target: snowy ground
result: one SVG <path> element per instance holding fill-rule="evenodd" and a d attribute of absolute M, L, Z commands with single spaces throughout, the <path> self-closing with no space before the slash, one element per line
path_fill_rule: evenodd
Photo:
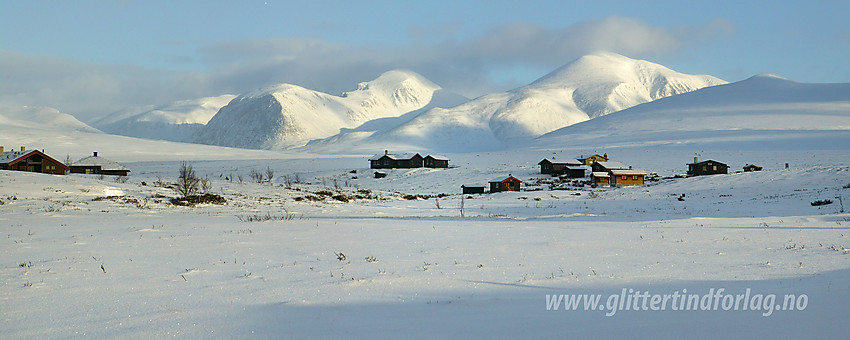
<path fill-rule="evenodd" d="M 625 149 L 606 150 L 616 159 L 665 177 L 684 172 L 693 155 L 727 162 L 736 170 L 748 162 L 766 166 L 763 172 L 662 180 L 643 187 L 613 189 L 526 187 L 529 191 L 461 198 L 460 183 L 480 183 L 508 172 L 531 184 L 538 178 L 536 162 L 553 154 L 550 150 L 449 155 L 457 167 L 450 169 L 390 170 L 386 179 L 373 179 L 362 155 L 318 158 L 289 156 L 225 161 L 192 161 L 199 174 L 211 178 L 212 191 L 228 199 L 227 205 L 173 206 L 167 201 L 177 193 L 156 183 L 175 181 L 179 160 L 124 162 L 134 172 L 125 183 L 95 176 L 56 176 L 0 171 L 0 272 L 4 285 L 0 298 L 0 326 L 6 338 L 177 337 L 227 338 L 252 336 L 280 338 L 423 338 L 446 337 L 505 338 L 600 337 L 792 337 L 845 336 L 850 330 L 845 320 L 850 308 L 850 213 L 842 212 L 837 197 L 850 198 L 850 152 L 843 150 L 817 151 L 732 151 Z M 662 294 L 685 289 L 703 294 L 716 287 L 736 295 L 748 289 L 765 294 L 807 294 L 809 301 L 804 311 L 779 310 L 765 317 L 762 311 L 621 311 L 609 317 L 602 311 L 547 311 L 546 294 L 619 294 L 623 288 Z M 275 169 L 274 184 L 250 184 L 249 171 Z M 295 198 L 321 196 L 320 191 L 372 197 L 342 202 L 329 197 L 316 201 Z M 575 157 L 595 150 L 554 151 L 558 158 Z M 446 197 L 408 200 L 404 194 L 439 195 Z M 810 201 L 832 199 L 835 203 L 813 208 Z M 265 216 L 272 220 L 252 223 L 246 220 Z"/>

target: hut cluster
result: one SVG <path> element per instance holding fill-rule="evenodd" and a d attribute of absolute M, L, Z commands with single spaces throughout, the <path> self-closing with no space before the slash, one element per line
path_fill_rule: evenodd
<path fill-rule="evenodd" d="M 130 170 L 119 163 L 100 157 L 97 152 L 93 152 L 93 155 L 74 162 L 67 160 L 68 164 L 63 163 L 48 155 L 42 150 L 40 151 L 35 149 L 29 150 L 24 146 L 21 146 L 19 150 L 12 149 L 7 152 L 4 147 L 0 145 L 0 170 L 6 170 L 21 171 L 59 175 L 65 175 L 71 173 L 112 175 L 119 176 L 127 176 Z"/>

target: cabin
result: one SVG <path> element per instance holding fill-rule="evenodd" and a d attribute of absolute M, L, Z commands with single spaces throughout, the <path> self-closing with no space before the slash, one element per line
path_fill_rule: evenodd
<path fill-rule="evenodd" d="M 541 169 L 541 174 L 549 174 L 555 176 L 567 174 L 568 170 L 568 167 L 579 166 L 583 164 L 577 160 L 573 159 L 558 160 L 557 162 L 554 158 L 552 160 L 544 159 L 538 163 Z M 584 177 L 583 170 L 582 168 L 582 177 Z"/>
<path fill-rule="evenodd" d="M 597 186 L 610 186 L 610 174 L 607 172 L 592 172 L 591 175 L 591 183 Z"/>
<path fill-rule="evenodd" d="M 618 170 L 629 169 L 630 167 L 625 165 L 621 162 L 609 161 L 599 161 L 601 162 L 596 162 L 591 165 L 592 172 L 607 172 L 611 170 Z"/>
<path fill-rule="evenodd" d="M 520 191 L 520 186 L 522 181 L 510 175 L 506 177 L 502 177 L 489 181 L 490 187 L 490 192 L 492 193 L 506 191 Z"/>
<path fill-rule="evenodd" d="M 747 165 L 743 167 L 744 172 L 749 172 L 760 171 L 764 168 L 762 167 L 757 165 L 751 164 L 747 164 Z"/>
<path fill-rule="evenodd" d="M 461 186 L 463 194 L 483 194 L 485 191 L 485 186 L 483 185 L 467 184 Z"/>
<path fill-rule="evenodd" d="M 21 146 L 20 152 L 13 150 L 6 152 L 4 147 L 0 146 L 0 170 L 6 170 L 23 171 L 59 175 L 66 175 L 70 170 L 68 166 L 60 162 L 38 150 L 31 150 L 27 151 L 25 146 Z"/>
<path fill-rule="evenodd" d="M 411 153 L 403 154 L 389 154 L 387 149 L 384 154 L 376 155 L 369 159 L 371 168 L 374 169 L 401 168 L 418 168 L 423 167 L 424 158 L 420 154 L 416 153 L 410 154 Z"/>
<path fill-rule="evenodd" d="M 694 162 L 688 164 L 687 176 L 701 176 L 705 175 L 726 174 L 728 173 L 728 165 L 714 160 L 709 160 L 698 162 L 698 158 L 694 156 Z"/>
<path fill-rule="evenodd" d="M 100 174 L 105 175 L 126 176 L 129 174 L 130 170 L 122 165 L 114 161 L 99 157 L 97 152 L 93 152 L 93 155 L 79 160 L 71 164 L 70 165 L 70 173 L 89 174 Z"/>
<path fill-rule="evenodd" d="M 433 155 L 429 155 L 424 157 L 423 161 L 425 167 L 432 168 L 449 168 L 449 159 L 444 156 Z"/>
<path fill-rule="evenodd" d="M 607 153 L 603 155 L 594 154 L 596 155 L 590 156 L 585 158 L 585 157 L 577 159 L 579 161 L 583 164 L 586 165 L 590 166 L 597 162 L 606 162 L 610 160 L 607 155 Z"/>
<path fill-rule="evenodd" d="M 644 185 L 646 173 L 645 171 L 636 169 L 615 169 L 608 172 L 610 176 L 610 185 L 617 187 L 636 186 L 640 186 Z"/>

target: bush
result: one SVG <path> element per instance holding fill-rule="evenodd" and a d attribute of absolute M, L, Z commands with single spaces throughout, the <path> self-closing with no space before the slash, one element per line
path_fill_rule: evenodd
<path fill-rule="evenodd" d="M 192 165 L 187 163 L 184 161 L 181 165 L 179 172 L 177 187 L 178 193 L 182 195 L 184 198 L 193 195 L 197 193 L 198 191 L 200 180 L 196 175 Z"/>
<path fill-rule="evenodd" d="M 810 203 L 812 207 L 813 206 L 818 206 L 831 204 L 833 203 L 832 201 L 827 199 L 828 200 L 817 200 Z"/>
<path fill-rule="evenodd" d="M 206 193 L 199 195 L 192 195 L 186 196 L 179 198 L 171 198 L 171 204 L 179 206 L 193 206 L 197 204 L 207 203 L 212 204 L 226 204 L 226 199 L 221 196 L 214 194 Z"/>

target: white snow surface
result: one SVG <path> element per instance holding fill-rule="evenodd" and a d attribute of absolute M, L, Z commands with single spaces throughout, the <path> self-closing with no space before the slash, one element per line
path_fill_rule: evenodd
<path fill-rule="evenodd" d="M 54 108 L 34 106 L 16 106 L 0 105 L 0 133 L 4 130 L 18 127 L 36 130 L 51 130 L 56 129 L 83 132 L 96 133 L 100 133 L 100 131 L 80 121 L 70 114 L 63 113 Z"/>
<path fill-rule="evenodd" d="M 632 59 L 615 53 L 600 52 L 577 59 L 530 84 L 507 92 L 489 94 L 451 108 L 435 108 L 421 114 L 404 124 L 391 129 L 359 135 L 359 143 L 370 147 L 381 144 L 410 145 L 426 149 L 441 151 L 471 151 L 496 150 L 524 143 L 531 139 L 560 128 L 571 125 L 650 101 L 707 87 L 727 83 L 723 80 L 707 75 L 686 75 L 648 61 Z M 351 137 L 341 141 L 350 145 Z"/>
<path fill-rule="evenodd" d="M 221 96 L 179 101 L 158 107 L 145 107 L 123 110 L 101 119 L 93 124 L 103 131 L 108 133 L 126 136 L 156 140 L 165 140 L 181 142 L 190 142 L 194 140 L 195 136 L 206 123 L 224 106 L 237 96 L 234 95 L 221 95 Z"/>
<path fill-rule="evenodd" d="M 822 148 L 845 148 L 850 142 L 850 83 L 822 84 L 800 83 L 773 75 L 758 75 L 739 82 L 711 87 L 647 103 L 555 131 L 539 138 L 537 144 L 546 147 L 562 144 L 581 146 L 632 145 L 676 146 L 684 144 L 701 145 L 725 143 L 734 148 L 735 144 L 746 145 L 776 142 L 809 146 L 817 145 Z"/>
<path fill-rule="evenodd" d="M 339 133 L 342 128 L 354 128 L 364 123 L 380 118 L 397 117 L 424 107 L 430 103 L 433 95 L 440 87 L 412 71 L 394 70 L 385 73 L 373 81 L 360 83 L 356 90 L 336 96 L 289 84 L 276 85 L 239 96 L 218 112 L 199 133 L 195 142 L 206 144 L 258 149 L 284 148 L 303 145 L 312 140 L 329 137 Z"/>

